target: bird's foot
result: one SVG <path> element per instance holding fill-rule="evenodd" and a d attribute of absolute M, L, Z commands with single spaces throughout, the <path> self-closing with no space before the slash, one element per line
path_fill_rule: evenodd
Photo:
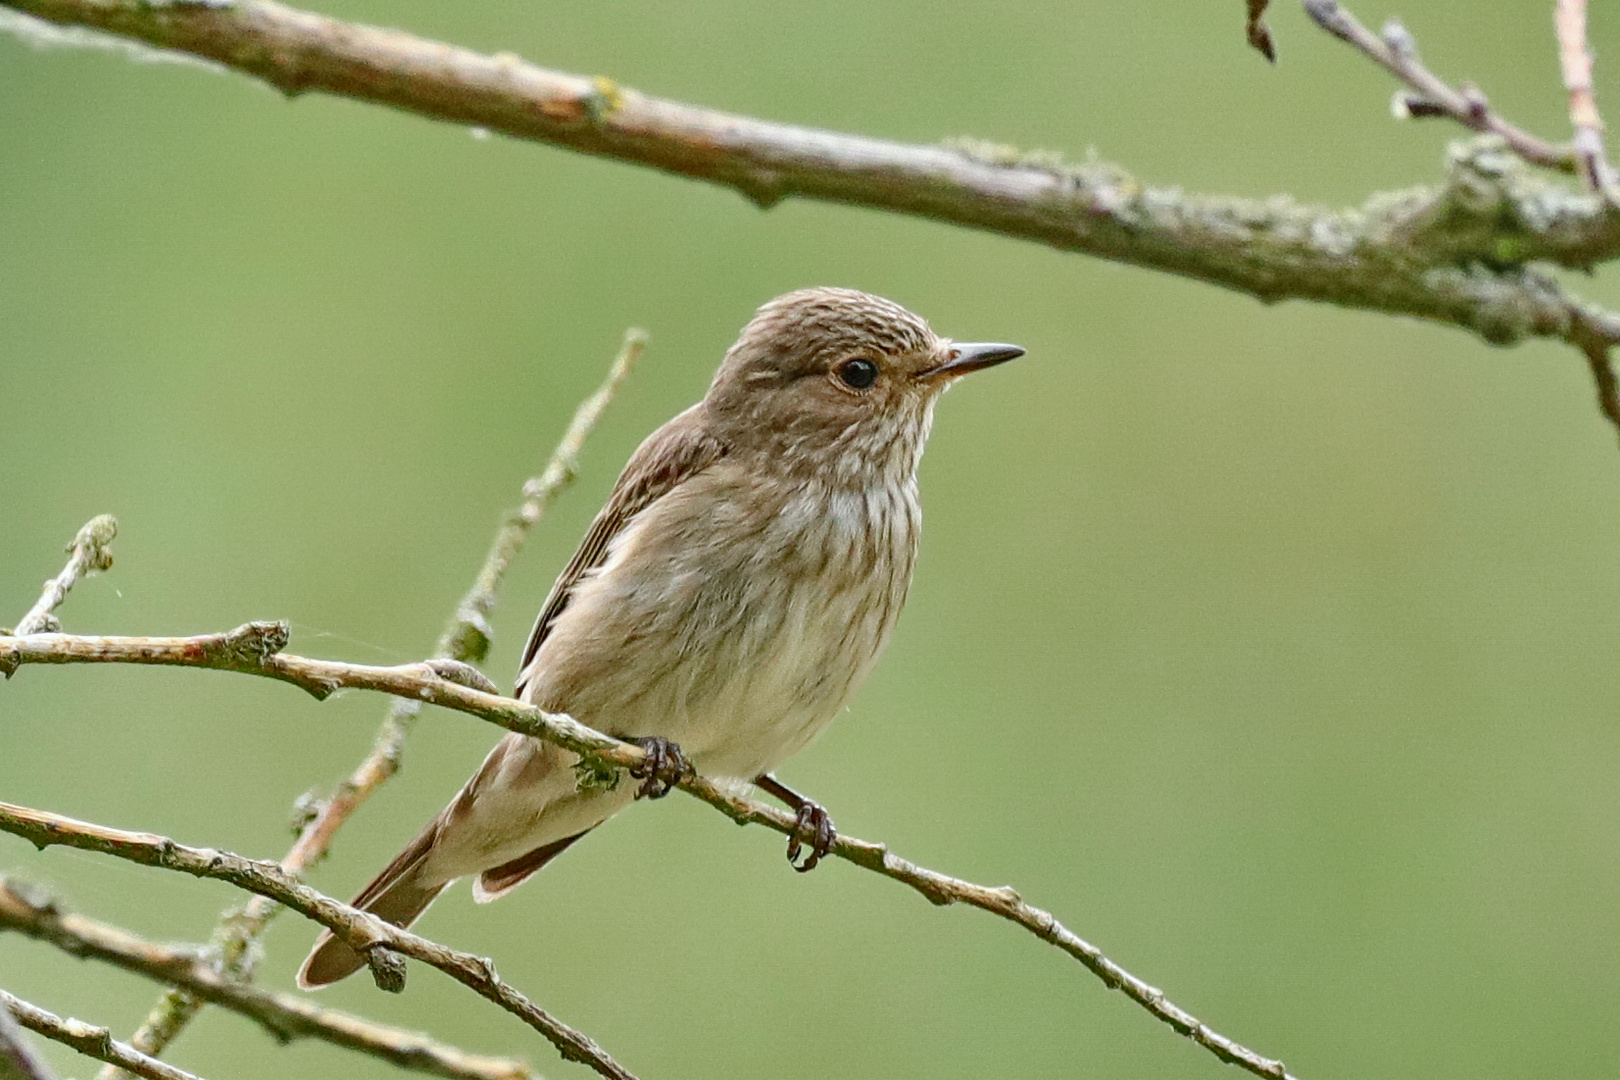
<path fill-rule="evenodd" d="M 628 770 L 630 777 L 643 780 L 635 798 L 657 799 L 665 796 L 685 777 L 695 771 L 677 743 L 655 736 L 630 740 L 640 747 L 646 755 L 642 763 Z"/>
<path fill-rule="evenodd" d="M 797 872 L 807 872 L 815 868 L 821 859 L 828 854 L 836 840 L 837 834 L 834 822 L 824 807 L 810 800 L 803 800 L 797 808 L 795 830 L 790 836 L 787 851 L 787 858 Z M 799 859 L 804 843 L 809 845 L 809 856 L 800 864 Z"/>

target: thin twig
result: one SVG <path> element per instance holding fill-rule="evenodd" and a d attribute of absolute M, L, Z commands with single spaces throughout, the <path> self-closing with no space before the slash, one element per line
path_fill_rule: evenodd
<path fill-rule="evenodd" d="M 1620 384 L 1612 363 L 1611 350 L 1620 340 L 1620 318 L 1595 310 L 1588 310 L 1579 313 L 1572 325 L 1567 341 L 1582 352 L 1592 377 L 1600 410 L 1620 436 Z"/>
<path fill-rule="evenodd" d="M 1596 106 L 1592 75 L 1592 59 L 1587 38 L 1587 0 L 1556 0 L 1555 21 L 1561 72 L 1569 97 L 1569 111 L 1574 133 L 1572 144 L 1551 144 L 1510 123 L 1491 108 L 1483 92 L 1470 83 L 1456 90 L 1422 65 L 1414 38 L 1398 20 L 1387 21 L 1381 37 L 1374 35 L 1336 0 L 1304 0 L 1305 9 L 1319 26 L 1362 52 L 1407 84 L 1416 93 L 1398 92 L 1393 105 L 1401 118 L 1447 117 L 1473 130 L 1496 134 L 1520 157 L 1531 164 L 1579 174 L 1586 185 L 1613 206 L 1620 206 L 1620 182 L 1607 157 L 1602 136 L 1604 127 Z M 1620 433 L 1620 390 L 1610 357 L 1610 348 L 1620 341 L 1620 325 L 1613 316 L 1571 299 L 1560 335 L 1581 351 L 1594 380 L 1600 411 Z"/>
<path fill-rule="evenodd" d="M 11 930 L 48 943 L 76 957 L 97 959 L 154 980 L 184 989 L 192 997 L 222 1006 L 258 1023 L 279 1042 L 313 1037 L 408 1069 L 457 1080 L 530 1080 L 532 1074 L 523 1062 L 474 1055 L 423 1036 L 322 1007 L 302 997 L 267 991 L 241 983 L 195 949 L 180 949 L 146 941 L 118 928 L 79 915 L 64 913 L 40 889 L 0 877 L 0 930 Z"/>
<path fill-rule="evenodd" d="M 1065 164 L 1052 155 L 960 139 L 929 147 L 763 121 L 642 94 L 606 78 L 590 78 L 542 68 L 510 54 L 487 55 L 393 30 L 354 24 L 260 0 L 225 3 L 154 3 L 149 0 L 0 0 L 0 6 L 57 24 L 84 27 L 216 62 L 292 93 L 319 91 L 381 104 L 436 119 L 639 164 L 733 188 L 765 207 L 792 196 L 870 207 L 979 229 L 1219 284 L 1269 302 L 1295 298 L 1427 319 L 1469 329 L 1493 344 L 1564 334 L 1569 298 L 1525 281 L 1510 269 L 1538 259 L 1580 269 L 1620 255 L 1620 210 L 1543 177 L 1495 183 L 1499 199 L 1457 204 L 1446 187 L 1372 197 L 1362 209 L 1330 210 L 1276 198 L 1260 200 L 1190 194 L 1175 186 L 1149 186 L 1107 163 Z M 1570 151 L 1535 141 L 1488 112 L 1469 126 L 1516 138 L 1521 150 L 1565 168 Z M 13 19 L 6 28 L 26 36 L 37 22 Z M 1424 231 L 1421 225 L 1445 215 L 1454 227 Z M 1476 277 L 1457 274 L 1459 265 L 1488 268 Z"/>
<path fill-rule="evenodd" d="M 0 1009 L 8 1010 L 22 1025 L 42 1036 L 70 1047 L 87 1056 L 116 1065 L 131 1073 L 149 1080 L 200 1080 L 196 1076 L 141 1053 L 128 1045 L 114 1040 L 109 1030 L 70 1018 L 65 1019 L 0 990 Z"/>
<path fill-rule="evenodd" d="M 0 1080 L 56 1080 L 56 1074 L 29 1042 L 25 1033 L 8 1008 L 0 1007 Z"/>
<path fill-rule="evenodd" d="M 1249 45 L 1257 50 L 1270 62 L 1275 64 L 1277 59 L 1274 43 L 1268 27 L 1264 21 L 1264 15 L 1271 0 L 1246 0 L 1246 38 Z"/>
<path fill-rule="evenodd" d="M 1607 158 L 1603 137 L 1604 126 L 1597 108 L 1592 75 L 1592 55 L 1587 41 L 1587 0 L 1557 0 L 1555 11 L 1555 30 L 1559 45 L 1560 66 L 1564 84 L 1569 94 L 1569 111 L 1573 130 L 1573 152 L 1578 171 L 1589 188 L 1602 194 L 1612 202 L 1620 200 L 1620 191 L 1615 172 Z"/>
<path fill-rule="evenodd" d="M 302 884 L 274 862 L 253 860 L 223 851 L 188 847 L 162 836 L 118 830 L 8 803 L 0 803 L 0 830 L 23 837 L 39 847 L 61 845 L 107 854 L 142 864 L 222 881 L 279 902 L 329 929 L 334 936 L 368 958 L 375 979 L 388 990 L 402 990 L 405 981 L 400 956 L 414 958 L 445 973 L 518 1018 L 545 1037 L 566 1060 L 577 1061 L 614 1080 L 636 1080 L 591 1039 L 558 1020 L 497 976 L 492 962 L 447 947 L 391 925 L 373 915 L 337 901 Z"/>
<path fill-rule="evenodd" d="M 110 570 L 114 559 L 108 545 L 117 535 L 117 521 L 110 515 L 102 514 L 83 525 L 66 549 L 71 556 L 60 574 L 46 582 L 41 597 L 11 632 L 17 636 L 60 630 L 60 624 L 53 613 L 64 601 L 67 594 L 78 581 L 89 572 Z"/>
<path fill-rule="evenodd" d="M 1420 60 L 1414 38 L 1398 20 L 1387 21 L 1381 37 L 1368 30 L 1352 13 L 1334 0 L 1303 0 L 1306 11 L 1322 29 L 1353 46 L 1404 82 L 1416 94 L 1399 94 L 1396 99 L 1396 113 L 1405 117 L 1447 117 L 1476 132 L 1497 134 L 1523 159 L 1535 165 L 1566 172 L 1575 172 L 1575 153 L 1571 146 L 1550 143 L 1510 123 L 1490 107 L 1483 93 L 1471 84 L 1457 90 L 1428 70 Z"/>
<path fill-rule="evenodd" d="M 1607 346 L 1596 345 L 1584 351 L 1594 382 L 1598 403 L 1603 414 L 1620 433 L 1620 388 Z"/>
<path fill-rule="evenodd" d="M 575 481 L 580 450 L 645 349 L 646 332 L 631 328 L 626 332 L 605 381 L 580 404 L 540 475 L 524 483 L 521 505 L 503 520 L 479 571 L 435 645 L 434 656 L 462 663 L 478 663 L 486 658 L 492 636 L 487 617 L 494 608 L 507 571 L 532 530 L 558 496 Z M 337 831 L 371 794 L 397 772 L 409 730 L 420 710 L 419 701 L 395 697 L 391 703 L 368 754 L 302 826 L 298 838 L 280 862 L 285 871 L 300 876 L 324 857 Z M 209 946 L 226 972 L 238 979 L 251 979 L 255 951 L 251 948 L 280 908 L 261 896 L 223 912 Z M 160 997 L 130 1041 L 143 1052 L 160 1055 L 201 1008 L 202 1002 L 182 989 L 171 989 Z M 117 1070 L 106 1069 L 97 1080 L 117 1080 Z"/>
<path fill-rule="evenodd" d="M 643 762 L 644 750 L 587 727 L 567 715 L 547 713 L 531 705 L 449 681 L 425 664 L 379 667 L 315 660 L 279 652 L 288 639 L 285 623 L 250 623 L 227 633 L 188 638 L 128 638 L 45 635 L 13 640 L 0 638 L 0 671 L 15 670 L 25 663 L 112 662 L 206 667 L 261 675 L 290 682 L 321 698 L 340 688 L 366 689 L 404 696 L 477 716 L 507 729 L 550 741 L 607 768 L 632 768 Z M 839 834 L 830 853 L 911 887 L 935 904 L 965 903 L 1009 920 L 1068 953 L 1112 989 L 1118 989 L 1158 1019 L 1226 1061 L 1273 1080 L 1289 1077 L 1283 1066 L 1221 1035 L 1166 999 L 1162 991 L 1135 977 L 1062 925 L 1050 912 L 1027 905 L 1012 888 L 983 886 L 934 872 L 891 854 L 885 846 Z M 699 776 L 687 776 L 678 786 L 742 824 L 758 823 L 788 836 L 797 832 L 797 817 L 774 807 L 742 797 Z M 39 829 L 24 833 L 0 813 L 0 829 L 34 837 Z M 149 837 L 149 844 L 171 842 Z"/>

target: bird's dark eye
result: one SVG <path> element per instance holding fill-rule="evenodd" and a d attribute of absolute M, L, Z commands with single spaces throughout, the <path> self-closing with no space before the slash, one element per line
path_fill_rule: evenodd
<path fill-rule="evenodd" d="M 855 358 L 844 361 L 837 369 L 838 376 L 849 387 L 857 389 L 866 389 L 873 385 L 878 375 L 877 365 L 873 361 L 862 358 Z"/>

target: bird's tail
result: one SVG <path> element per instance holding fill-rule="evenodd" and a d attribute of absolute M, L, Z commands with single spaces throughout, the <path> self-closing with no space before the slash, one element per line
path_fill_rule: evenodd
<path fill-rule="evenodd" d="M 440 822 L 436 819 L 354 898 L 352 905 L 400 928 L 410 926 L 450 882 L 445 881 L 429 884 L 421 879 L 420 870 L 438 835 Z M 364 956 L 326 931 L 322 933 L 298 973 L 297 982 L 302 989 L 314 990 L 343 979 L 366 965 Z"/>

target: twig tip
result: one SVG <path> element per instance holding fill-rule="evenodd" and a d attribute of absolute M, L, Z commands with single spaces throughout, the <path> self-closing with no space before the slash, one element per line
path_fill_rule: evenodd
<path fill-rule="evenodd" d="M 1246 36 L 1248 44 L 1259 52 L 1269 62 L 1274 64 L 1278 61 L 1274 43 L 1268 27 L 1262 19 L 1271 0 L 1247 0 Z"/>

